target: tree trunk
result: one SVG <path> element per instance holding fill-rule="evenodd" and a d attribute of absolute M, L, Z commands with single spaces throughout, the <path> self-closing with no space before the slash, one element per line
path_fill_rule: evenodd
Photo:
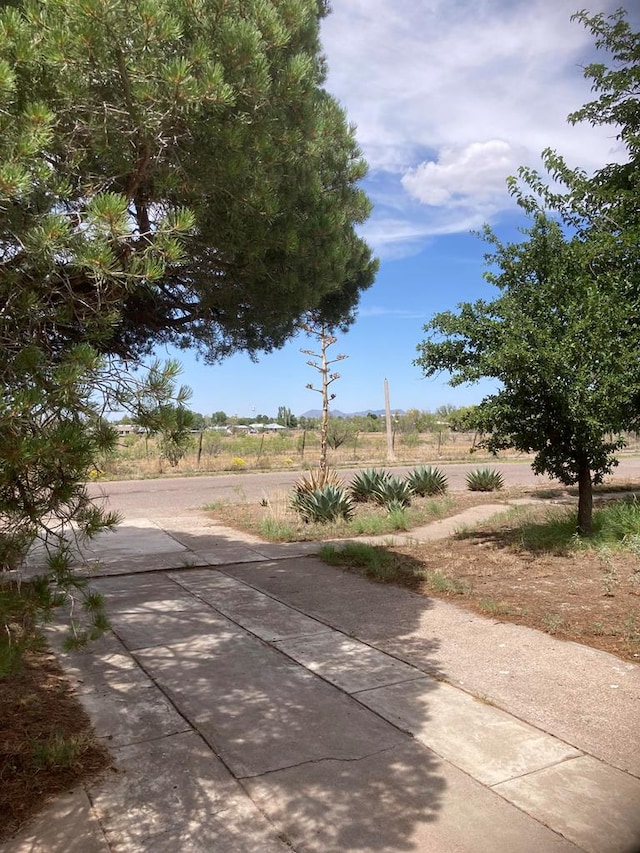
<path fill-rule="evenodd" d="M 329 380 L 329 367 L 326 353 L 327 343 L 327 339 L 325 330 L 323 325 L 321 348 L 322 362 L 321 374 L 322 376 L 322 407 L 321 430 L 320 460 L 319 465 L 321 486 L 324 486 L 327 476 L 328 429 L 329 411 L 329 394 L 328 390 Z"/>
<path fill-rule="evenodd" d="M 582 536 L 590 536 L 592 532 L 593 498 L 593 491 L 590 468 L 587 466 L 581 468 L 579 472 L 578 487 L 579 496 L 578 501 L 578 534 Z"/>

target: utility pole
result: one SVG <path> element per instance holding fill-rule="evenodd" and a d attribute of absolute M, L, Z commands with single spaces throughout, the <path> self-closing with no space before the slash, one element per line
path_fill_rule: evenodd
<path fill-rule="evenodd" d="M 384 391 L 385 407 L 386 423 L 387 445 L 387 461 L 392 462 L 396 461 L 393 445 L 393 440 L 391 416 L 389 390 L 388 380 L 385 377 L 384 382 Z"/>

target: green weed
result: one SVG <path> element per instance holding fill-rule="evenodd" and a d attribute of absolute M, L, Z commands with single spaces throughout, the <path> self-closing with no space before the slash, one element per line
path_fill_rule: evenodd
<path fill-rule="evenodd" d="M 425 581 L 433 591 L 449 595 L 463 595 L 468 592 L 468 585 L 463 582 L 453 578 L 438 570 L 421 570 L 414 575 Z"/>
<path fill-rule="evenodd" d="M 353 535 L 367 535 L 371 536 L 382 535 L 388 531 L 388 521 L 382 515 L 370 514 L 362 514 L 354 517 L 349 523 L 349 529 Z"/>
<path fill-rule="evenodd" d="M 504 602 L 497 601 L 490 599 L 484 599 L 479 601 L 478 606 L 482 612 L 488 615 L 496 617 L 501 617 L 511 615 L 514 611 L 512 607 Z"/>
<path fill-rule="evenodd" d="M 552 635 L 557 633 L 564 627 L 564 619 L 556 613 L 547 613 L 542 618 L 542 624 L 545 630 Z"/>
<path fill-rule="evenodd" d="M 338 548 L 332 545 L 324 545 L 319 552 L 319 557 L 330 565 L 346 565 L 362 569 L 366 576 L 379 580 L 390 580 L 395 576 L 397 565 L 395 556 L 384 549 L 364 543 L 350 542 Z"/>
<path fill-rule="evenodd" d="M 31 759 L 35 767 L 51 769 L 67 769 L 75 767 L 82 756 L 92 744 L 92 738 L 86 733 L 64 736 L 59 732 L 43 741 L 34 743 L 31 752 Z"/>
<path fill-rule="evenodd" d="M 265 539 L 272 541 L 285 542 L 295 540 L 296 536 L 295 528 L 287 522 L 277 518 L 271 517 L 262 518 L 258 523 L 258 529 L 261 536 Z"/>
<path fill-rule="evenodd" d="M 387 505 L 389 522 L 394 530 L 405 531 L 409 530 L 410 525 L 409 522 L 407 512 L 404 505 L 397 501 L 392 501 Z"/>

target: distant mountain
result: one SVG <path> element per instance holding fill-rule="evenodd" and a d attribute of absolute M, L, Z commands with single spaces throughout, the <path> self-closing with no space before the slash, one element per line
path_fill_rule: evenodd
<path fill-rule="evenodd" d="M 351 413 L 345 413 L 339 410 L 330 409 L 330 417 L 341 418 L 348 418 L 361 416 L 363 417 L 369 414 L 373 414 L 379 417 L 384 417 L 385 413 L 384 409 L 373 410 L 369 409 Z M 303 413 L 298 417 L 303 417 L 313 419 L 321 418 L 322 414 L 322 410 L 318 409 L 312 409 Z M 404 414 L 404 410 L 397 409 L 393 409 L 392 414 Z"/>

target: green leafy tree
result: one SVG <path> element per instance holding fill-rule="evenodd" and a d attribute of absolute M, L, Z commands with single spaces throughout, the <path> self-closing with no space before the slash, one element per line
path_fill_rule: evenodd
<path fill-rule="evenodd" d="M 4 565 L 18 564 L 35 537 L 51 546 L 50 565 L 70 567 L 66 532 L 81 540 L 115 524 L 115 519 L 91 504 L 82 484 L 115 440 L 101 414 L 145 401 L 145 417 L 156 419 L 169 461 L 179 455 L 189 420 L 182 399 L 167 401 L 175 370 L 152 366 L 148 392 L 125 372 L 158 343 L 197 347 L 210 362 L 241 348 L 252 353 L 277 347 L 296 331 L 298 318 L 311 308 L 333 323 L 350 323 L 361 290 L 372 284 L 376 264 L 354 229 L 368 216 L 370 203 L 357 184 L 367 170 L 342 109 L 322 88 L 325 70 L 317 32 L 327 6 L 317 0 L 233 0 L 223 3 L 194 0 L 16 0 L 0 9 L 0 375 L 5 391 L 0 411 L 0 535 Z"/>
<path fill-rule="evenodd" d="M 626 305 L 629 317 L 640 317 L 640 206 L 637 201 L 640 194 L 640 33 L 632 30 L 625 10 L 621 8 L 608 16 L 601 14 L 591 16 L 583 10 L 572 17 L 592 31 L 597 49 L 609 53 L 607 62 L 594 62 L 585 67 L 584 76 L 592 82 L 592 89 L 597 97 L 567 117 L 571 123 L 586 121 L 595 126 L 610 126 L 626 159 L 605 165 L 590 176 L 583 169 L 570 167 L 561 155 L 547 148 L 542 157 L 547 176 L 529 168 L 520 168 L 517 178 L 509 179 L 510 188 L 520 205 L 531 214 L 547 208 L 560 215 L 569 229 L 587 243 L 592 274 L 604 281 L 616 280 L 612 298 Z M 619 332 L 629 335 L 626 343 L 631 359 L 638 345 L 637 325 L 629 324 Z"/>
<path fill-rule="evenodd" d="M 592 522 L 592 489 L 615 464 L 615 453 L 622 445 L 621 431 L 639 425 L 640 372 L 626 345 L 627 333 L 634 320 L 627 315 L 625 305 L 613 299 L 617 281 L 593 276 L 589 246 L 579 239 L 566 240 L 559 224 L 538 213 L 525 243 L 502 245 L 487 227 L 484 234 L 496 252 L 486 257 L 491 269 L 485 277 L 500 290 L 496 300 L 460 304 L 458 313 L 447 312 L 436 315 L 424 330 L 430 335 L 418 348 L 420 354 L 415 363 L 429 376 L 448 370 L 452 385 L 477 381 L 486 376 L 500 381 L 500 391 L 487 397 L 469 414 L 470 423 L 483 434 L 482 445 L 494 452 L 507 448 L 536 453 L 532 467 L 538 473 L 547 473 L 566 484 L 579 484 L 578 531 L 589 535 Z"/>
<path fill-rule="evenodd" d="M 327 444 L 331 449 L 336 450 L 347 441 L 355 437 L 358 431 L 356 425 L 351 419 L 336 417 L 329 417 L 327 425 Z"/>
<path fill-rule="evenodd" d="M 291 409 L 285 406 L 279 406 L 276 421 L 278 424 L 286 427 L 293 427 L 297 425 L 297 418 L 292 414 Z"/>
<path fill-rule="evenodd" d="M 297 420 L 301 429 L 306 430 L 310 430 L 319 428 L 319 419 L 302 416 Z"/>
<path fill-rule="evenodd" d="M 26 0 L 4 8 L 0 16 L 0 91 L 1 99 L 0 198 L 4 199 L 0 237 L 2 248 L 0 275 L 11 282 L 15 300 L 65 300 L 69 310 L 56 316 L 55 334 L 60 345 L 86 340 L 86 313 L 99 312 L 104 318 L 99 337 L 90 329 L 99 351 L 129 357 L 145 353 L 157 342 L 197 347 L 212 361 L 240 348 L 252 352 L 277 348 L 296 331 L 298 319 L 309 309 L 319 309 L 330 323 L 350 322 L 360 291 L 371 284 L 376 269 L 368 248 L 354 230 L 369 214 L 370 204 L 358 184 L 367 169 L 341 107 L 322 87 L 326 72 L 319 42 L 319 22 L 327 8 L 317 0 L 249 0 L 208 3 L 197 0 L 89 0 Z"/>
<path fill-rule="evenodd" d="M 190 416 L 191 424 L 189 428 L 192 430 L 196 430 L 201 431 L 205 429 L 209 420 L 203 414 L 196 412 L 190 411 Z"/>
<path fill-rule="evenodd" d="M 584 67 L 584 77 L 592 81 L 592 90 L 599 96 L 568 116 L 571 124 L 586 121 L 595 126 L 610 125 L 628 157 L 622 162 L 609 163 L 590 176 L 582 168 L 571 168 L 560 154 L 549 148 L 543 151 L 542 157 L 546 172 L 554 179 L 555 187 L 550 187 L 547 178 L 534 169 L 522 167 L 518 170 L 518 177 L 509 179 L 510 188 L 522 206 L 534 213 L 541 206 L 558 211 L 579 233 L 602 237 L 601 250 L 608 246 L 607 257 L 616 249 L 620 259 L 630 251 L 630 259 L 637 264 L 637 235 L 640 222 L 640 210 L 637 202 L 640 177 L 640 33 L 632 30 L 623 7 L 608 16 L 601 14 L 591 16 L 585 11 L 578 12 L 572 18 L 587 27 L 595 38 L 596 47 L 609 53 L 609 63 L 595 62 Z"/>
<path fill-rule="evenodd" d="M 628 154 L 627 161 L 605 165 L 591 176 L 579 168 L 570 168 L 560 154 L 546 148 L 542 161 L 554 184 L 534 170 L 522 167 L 508 185 L 522 207 L 535 218 L 529 241 L 521 246 L 501 246 L 488 229 L 485 235 L 498 251 L 493 259 L 499 271 L 487 275 L 503 294 L 492 303 L 463 304 L 459 313 L 438 315 L 427 328 L 431 337 L 420 346 L 419 363 L 428 375 L 440 368 L 452 371 L 452 383 L 478 380 L 482 375 L 499 379 L 504 389 L 483 401 L 469 419 L 487 435 L 486 444 L 493 449 L 510 446 L 536 451 L 535 468 L 579 486 L 578 530 L 586 535 L 592 528 L 592 488 L 615 463 L 615 452 L 622 446 L 621 430 L 638 428 L 640 373 L 637 360 L 640 281 L 640 208 L 638 204 L 640 171 L 640 34 L 631 30 L 624 8 L 607 17 L 579 12 L 573 18 L 590 29 L 598 49 L 610 52 L 609 63 L 590 63 L 584 71 L 598 97 L 569 116 L 569 121 L 613 126 L 619 142 Z M 546 219 L 545 208 L 559 214 L 572 237 L 565 239 L 559 225 Z"/>
<path fill-rule="evenodd" d="M 466 432 L 474 430 L 473 422 L 476 406 L 468 406 L 464 407 L 459 407 L 449 414 L 448 418 L 451 429 L 455 432 Z"/>

